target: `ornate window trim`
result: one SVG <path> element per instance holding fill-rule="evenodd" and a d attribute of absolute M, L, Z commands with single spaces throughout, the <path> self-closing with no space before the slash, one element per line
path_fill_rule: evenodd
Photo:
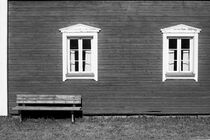
<path fill-rule="evenodd" d="M 63 66 L 63 81 L 67 80 L 68 79 L 93 79 L 97 81 L 98 79 L 98 32 L 102 29 L 97 28 L 82 24 L 77 24 L 75 25 L 59 29 L 62 33 L 62 38 Z M 79 55 L 80 63 L 83 59 L 82 58 L 82 49 L 81 51 L 82 45 L 82 38 L 88 38 L 86 37 L 91 38 L 91 71 L 82 71 L 81 69 L 75 72 L 70 70 L 70 63 L 71 59 L 69 51 L 70 51 L 70 45 L 69 40 L 72 38 L 77 38 L 79 43 Z M 81 63 L 80 66 L 81 67 L 82 67 Z"/>
<path fill-rule="evenodd" d="M 193 79 L 196 81 L 198 81 L 198 34 L 200 33 L 201 29 L 196 28 L 182 24 L 180 24 L 178 25 L 162 29 L 161 30 L 161 31 L 163 35 L 163 64 L 162 81 L 164 81 L 167 79 Z M 169 38 L 172 38 L 177 39 L 178 45 L 176 45 L 180 48 L 181 41 L 179 40 L 186 38 L 190 38 L 190 47 L 191 47 L 190 51 L 191 55 L 190 60 L 190 66 L 191 68 L 189 72 L 185 72 L 179 71 L 173 72 L 169 71 L 169 48 Z M 180 55 L 179 55 L 180 57 L 182 56 Z"/>

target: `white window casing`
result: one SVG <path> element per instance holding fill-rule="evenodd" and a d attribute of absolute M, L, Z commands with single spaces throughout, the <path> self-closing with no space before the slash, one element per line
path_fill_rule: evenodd
<path fill-rule="evenodd" d="M 162 81 L 164 81 L 167 79 L 193 79 L 196 81 L 198 81 L 198 33 L 200 33 L 201 29 L 196 28 L 182 24 L 180 24 L 175 26 L 174 26 L 162 29 L 161 29 L 163 36 L 163 54 Z M 176 40 L 177 42 L 177 49 L 176 53 L 178 53 L 173 55 L 177 55 L 176 66 L 177 64 L 177 70 L 171 71 L 169 71 L 169 59 L 170 61 L 169 54 L 169 39 L 171 39 L 171 38 Z M 181 60 L 181 50 L 182 52 L 181 45 L 181 41 L 183 41 L 183 39 L 189 39 L 189 50 L 185 51 L 186 52 L 188 51 L 189 58 L 188 63 L 187 65 L 191 65 L 189 66 L 189 70 L 181 70 L 181 64 L 183 68 L 184 66 L 184 62 L 186 58 L 185 59 L 184 56 L 184 48 L 183 51 L 182 58 L 183 60 Z M 185 53 L 185 57 L 187 56 L 187 53 Z"/>
<path fill-rule="evenodd" d="M 97 81 L 98 81 L 98 33 L 101 29 L 81 24 L 77 24 L 75 25 L 60 29 L 62 33 L 62 50 L 63 58 L 63 81 L 67 80 L 68 79 L 93 79 Z M 78 60 L 72 60 L 73 58 L 70 54 L 71 49 L 70 48 L 70 39 L 74 39 L 77 40 L 78 44 Z M 91 58 L 87 58 L 83 59 L 83 51 L 87 56 L 88 54 L 85 50 L 85 53 L 82 47 L 83 47 L 83 39 L 86 39 L 84 38 L 89 38 L 91 47 L 89 51 L 90 56 L 89 57 Z M 72 67 L 71 62 L 75 61 L 74 66 L 75 64 L 74 69 L 73 71 L 70 67 Z M 89 69 L 87 67 L 86 62 L 89 61 L 90 64 Z M 77 71 L 76 68 L 76 61 L 78 61 L 77 64 L 78 62 Z M 84 70 L 83 67 L 87 68 L 88 70 Z M 75 50 L 74 55 L 76 55 L 76 51 Z"/>

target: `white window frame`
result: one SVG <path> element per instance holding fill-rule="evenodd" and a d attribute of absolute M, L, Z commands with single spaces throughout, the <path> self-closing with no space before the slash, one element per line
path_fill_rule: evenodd
<path fill-rule="evenodd" d="M 64 28 L 59 29 L 62 33 L 62 42 L 63 66 L 63 81 L 67 80 L 68 79 L 93 79 L 96 81 L 98 81 L 98 33 L 100 30 L 101 29 L 82 24 L 78 24 Z M 72 38 L 80 38 L 78 41 L 79 44 L 77 44 L 81 47 L 82 43 L 81 38 L 84 38 L 88 37 L 92 38 L 91 41 L 91 71 L 89 72 L 77 71 L 79 72 L 70 72 L 69 68 L 70 66 L 69 60 L 70 62 L 69 52 L 70 48 L 69 43 L 69 38 Z M 79 59 L 80 60 L 82 59 L 82 55 L 80 52 Z"/>
<path fill-rule="evenodd" d="M 162 71 L 163 69 L 162 76 L 162 81 L 164 81 L 167 79 L 194 79 L 197 83 L 198 79 L 198 33 L 200 33 L 201 29 L 196 28 L 182 24 L 180 24 L 178 25 L 162 29 L 161 30 L 163 34 L 163 64 Z M 172 72 L 168 70 L 168 65 L 169 57 L 168 59 L 169 45 L 169 38 L 177 39 L 177 50 L 178 48 L 177 53 L 179 53 L 178 51 L 180 51 L 181 47 L 181 39 L 185 38 L 189 38 L 190 40 L 190 71 L 184 72 L 185 71 Z M 178 59 L 180 58 L 178 56 L 177 60 Z M 178 60 L 179 63 L 180 60 Z"/>
<path fill-rule="evenodd" d="M 168 66 L 170 65 L 166 65 L 167 69 L 168 71 L 166 72 L 173 74 L 179 73 L 183 74 L 187 73 L 191 74 L 189 73 L 193 73 L 193 55 L 194 57 L 193 53 L 194 49 L 193 51 L 193 41 L 194 39 L 190 37 L 176 37 L 172 36 L 174 37 L 168 37 L 167 40 L 167 48 L 166 46 L 167 51 L 169 54 L 169 39 L 176 39 L 177 41 L 177 71 L 170 71 L 168 70 L 169 68 Z M 180 66 L 181 60 L 181 39 L 189 39 L 190 41 L 189 47 L 191 48 L 189 48 L 190 52 L 190 71 L 181 71 L 181 64 Z M 168 55 L 167 53 L 167 58 L 168 56 Z M 170 60 L 169 59 L 169 58 L 166 59 Z"/>
<path fill-rule="evenodd" d="M 83 43 L 83 39 L 90 39 L 91 43 L 91 48 L 92 46 L 92 45 L 94 42 L 92 36 L 87 36 L 83 37 L 82 35 L 78 37 L 78 36 L 75 37 L 74 35 L 71 39 L 71 36 L 68 37 L 70 38 L 66 41 L 68 41 L 67 44 L 68 48 L 67 46 L 67 65 L 68 63 L 67 73 L 76 74 L 84 73 L 85 75 L 85 73 L 89 74 L 90 73 L 94 73 L 92 72 L 82 71 L 83 63 L 82 57 L 82 53 L 83 49 L 82 50 Z M 77 71 L 75 71 L 73 72 L 69 70 L 71 69 L 69 63 L 70 65 L 70 50 L 71 52 L 70 45 L 70 40 L 73 39 L 74 39 L 78 40 L 78 44 L 79 60 L 78 58 L 79 66 L 79 70 Z M 95 56 L 92 55 L 92 54 L 94 50 L 93 48 L 89 49 L 91 50 L 91 58 Z M 91 61 L 91 64 L 93 64 L 95 59 L 93 58 L 93 61 Z M 92 69 L 92 66 L 91 67 Z"/>

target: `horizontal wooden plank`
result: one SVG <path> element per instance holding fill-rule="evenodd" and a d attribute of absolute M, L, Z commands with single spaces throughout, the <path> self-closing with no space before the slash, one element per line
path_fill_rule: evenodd
<path fill-rule="evenodd" d="M 70 99 L 64 100 L 66 99 L 61 99 L 47 98 L 48 99 L 44 98 L 17 98 L 17 101 L 40 101 L 42 102 L 46 101 L 61 102 L 81 102 L 81 99 L 72 99 L 68 100 Z"/>
<path fill-rule="evenodd" d="M 81 104 L 81 101 L 68 101 L 58 100 L 54 101 L 48 100 L 29 100 L 25 99 L 25 100 L 20 99 L 22 100 L 18 99 L 16 102 L 16 103 L 31 104 Z"/>
<path fill-rule="evenodd" d="M 77 111 L 81 110 L 81 107 L 54 107 L 40 106 L 17 106 L 12 109 L 14 110 L 47 110 L 51 111 L 53 110 L 60 111 L 58 110 L 63 111 L 67 110 L 72 111 Z"/>
<path fill-rule="evenodd" d="M 17 98 L 35 98 L 40 99 L 38 98 L 43 99 L 49 99 L 47 98 L 52 99 L 59 99 L 68 100 L 81 99 L 81 95 L 31 95 L 23 94 L 19 94 L 18 93 Z"/>
<path fill-rule="evenodd" d="M 17 103 L 32 104 L 40 104 L 44 103 L 49 104 L 81 104 L 81 96 L 79 95 L 30 95 L 22 94 L 18 94 L 17 97 L 17 101 L 16 101 Z"/>
<path fill-rule="evenodd" d="M 210 112 L 210 107 L 175 107 L 141 107 L 129 107 L 126 109 L 116 109 L 112 107 L 104 107 L 102 108 L 93 107 L 89 108 L 85 108 L 83 112 L 84 115 L 95 114 L 95 115 L 100 114 L 105 114 L 103 115 L 110 114 L 120 114 L 118 115 L 125 114 L 151 114 L 155 115 L 168 114 L 173 115 L 171 114 L 176 114 L 180 115 L 185 114 L 209 114 Z"/>
<path fill-rule="evenodd" d="M 134 1 L 121 1 L 120 3 L 117 1 L 102 2 L 98 1 L 90 1 L 82 3 L 80 1 L 79 3 L 74 1 L 63 1 L 62 3 L 58 2 L 53 2 L 53 0 L 51 1 L 45 1 L 46 3 L 50 3 L 51 7 L 54 8 L 58 7 L 60 8 L 64 6 L 68 7 L 69 8 L 74 8 L 75 6 L 80 7 L 86 6 L 90 7 L 91 4 L 96 6 L 96 5 L 101 8 L 105 8 L 106 9 L 109 5 L 118 6 L 122 5 L 122 7 L 127 8 L 132 5 L 135 8 L 142 6 L 143 7 L 147 6 L 160 7 L 161 6 L 165 7 L 178 6 L 182 5 L 182 7 L 184 2 L 185 7 L 186 6 L 191 6 L 196 5 L 200 6 L 204 5 L 206 6 L 210 5 L 210 4 L 208 1 L 204 1 L 201 3 L 198 1 L 181 1 L 183 2 L 178 1 L 170 1 L 166 2 L 158 1 L 139 1 L 139 3 L 138 3 Z M 14 6 L 17 8 L 19 7 L 20 9 L 24 7 L 24 8 L 27 7 L 40 7 L 49 8 L 49 5 L 44 4 L 40 5 L 40 1 L 33 1 L 33 4 L 31 4 L 31 1 L 27 0 L 25 2 L 11 1 L 9 2 L 13 4 L 10 6 Z M 68 5 L 67 5 L 68 3 L 72 3 Z M 90 5 L 87 5 L 87 3 L 90 4 Z M 44 0 L 42 2 L 42 3 L 44 3 Z"/>

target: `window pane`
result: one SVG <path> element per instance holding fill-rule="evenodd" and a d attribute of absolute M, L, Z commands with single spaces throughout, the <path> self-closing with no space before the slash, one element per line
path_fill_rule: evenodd
<path fill-rule="evenodd" d="M 78 60 L 78 50 L 70 50 L 70 58 L 71 62 L 75 62 L 73 61 Z"/>
<path fill-rule="evenodd" d="M 91 65 L 84 62 L 83 63 L 83 71 L 90 72 L 91 70 Z"/>
<path fill-rule="evenodd" d="M 181 71 L 190 71 L 190 51 L 188 50 L 182 50 L 181 53 Z"/>
<path fill-rule="evenodd" d="M 83 49 L 91 49 L 91 39 L 83 39 Z"/>
<path fill-rule="evenodd" d="M 190 71 L 190 39 L 181 39 L 181 71 Z"/>
<path fill-rule="evenodd" d="M 78 49 L 78 40 L 76 39 L 70 39 L 70 49 Z"/>
<path fill-rule="evenodd" d="M 91 39 L 83 39 L 83 53 L 82 57 L 83 63 L 83 71 L 91 71 Z"/>
<path fill-rule="evenodd" d="M 177 61 L 174 61 L 174 71 L 177 71 Z"/>
<path fill-rule="evenodd" d="M 177 55 L 176 57 L 176 52 L 178 51 L 174 50 L 173 51 L 169 51 L 169 62 L 173 63 L 176 59 Z"/>
<path fill-rule="evenodd" d="M 82 55 L 83 59 L 83 61 L 86 60 L 84 61 L 90 62 L 91 56 L 91 50 L 83 50 L 83 57 Z"/>
<path fill-rule="evenodd" d="M 69 57 L 70 61 L 70 71 L 72 72 L 79 71 L 79 60 L 78 62 L 79 57 L 78 44 L 78 40 L 76 39 L 70 39 L 70 59 Z"/>
<path fill-rule="evenodd" d="M 169 49 L 177 49 L 177 39 L 169 39 Z"/>
<path fill-rule="evenodd" d="M 91 51 L 85 50 L 83 50 L 83 71 L 91 71 Z"/>
<path fill-rule="evenodd" d="M 78 71 L 78 65 L 79 67 L 78 62 L 78 51 L 76 50 L 70 50 L 70 70 L 71 72 Z"/>
<path fill-rule="evenodd" d="M 169 71 L 177 71 L 177 50 L 172 50 L 170 51 L 169 52 Z"/>
<path fill-rule="evenodd" d="M 79 62 L 75 62 L 75 71 L 79 71 Z"/>
<path fill-rule="evenodd" d="M 189 49 L 190 47 L 189 43 L 190 45 L 190 39 L 181 39 L 181 48 L 184 49 Z"/>
<path fill-rule="evenodd" d="M 177 71 L 177 39 L 169 39 L 169 71 Z"/>

